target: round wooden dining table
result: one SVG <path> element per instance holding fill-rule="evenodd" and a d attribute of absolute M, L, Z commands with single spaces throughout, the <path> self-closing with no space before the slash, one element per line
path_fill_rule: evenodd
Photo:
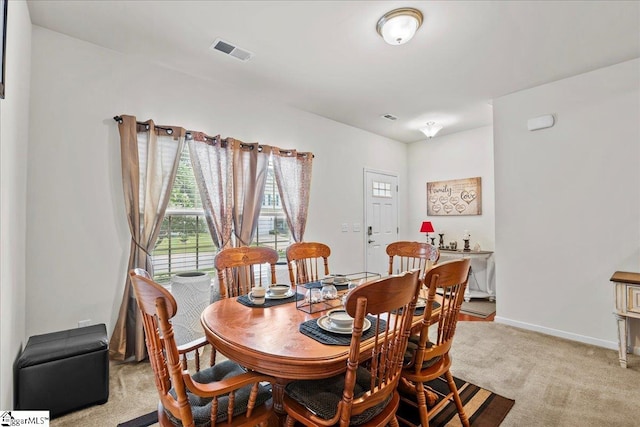
<path fill-rule="evenodd" d="M 249 307 L 240 303 L 234 298 L 228 298 L 213 303 L 204 310 L 201 316 L 201 321 L 208 340 L 220 353 L 248 368 L 274 377 L 292 379 L 312 379 L 325 378 L 339 373 L 345 370 L 349 347 L 323 344 L 299 332 L 299 325 L 306 320 L 318 318 L 325 313 L 319 312 L 310 314 L 296 308 L 295 302 L 264 308 Z"/>
<path fill-rule="evenodd" d="M 320 317 L 325 313 L 319 312 L 310 314 L 297 309 L 295 302 L 264 308 L 256 308 L 243 305 L 234 298 L 228 298 L 213 303 L 204 310 L 201 316 L 201 322 L 208 340 L 221 354 L 247 368 L 277 378 L 272 389 L 274 408 L 278 415 L 284 414 L 283 402 L 284 386 L 292 379 L 316 379 L 329 377 L 345 371 L 349 346 L 326 345 L 300 333 L 298 329 L 302 322 Z"/>
<path fill-rule="evenodd" d="M 327 312 L 308 313 L 297 308 L 295 302 L 270 307 L 258 308 L 245 306 L 232 297 L 211 303 L 202 313 L 201 322 L 208 340 L 221 354 L 249 369 L 275 377 L 277 381 L 273 386 L 273 394 L 274 408 L 279 415 L 283 413 L 282 400 L 285 386 L 290 380 L 303 379 L 317 379 L 329 377 L 345 371 L 349 350 L 349 346 L 323 344 L 299 332 L 299 325 L 303 322 L 321 317 Z M 420 326 L 422 316 L 415 316 L 414 326 Z"/>

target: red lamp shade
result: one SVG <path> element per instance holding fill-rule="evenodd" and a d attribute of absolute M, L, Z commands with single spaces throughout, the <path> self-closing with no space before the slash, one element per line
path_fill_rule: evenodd
<path fill-rule="evenodd" d="M 420 230 L 420 232 L 426 232 L 426 233 L 430 232 L 434 232 L 434 229 L 432 223 L 428 221 L 425 221 L 424 223 L 423 221 Z"/>

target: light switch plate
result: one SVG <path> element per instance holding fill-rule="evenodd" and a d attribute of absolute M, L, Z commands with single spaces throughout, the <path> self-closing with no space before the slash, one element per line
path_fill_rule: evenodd
<path fill-rule="evenodd" d="M 349 227 L 348 223 L 342 223 L 342 232 L 347 232 L 349 231 Z"/>
<path fill-rule="evenodd" d="M 361 230 L 361 224 L 359 223 L 353 223 L 353 232 L 360 232 Z"/>

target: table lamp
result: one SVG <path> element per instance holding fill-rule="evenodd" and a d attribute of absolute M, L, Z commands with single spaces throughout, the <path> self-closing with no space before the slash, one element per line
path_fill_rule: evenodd
<path fill-rule="evenodd" d="M 426 233 L 427 240 L 427 244 L 429 242 L 429 238 L 428 233 L 430 232 L 434 232 L 434 229 L 432 223 L 428 221 L 424 221 L 421 226 L 420 231 Z"/>

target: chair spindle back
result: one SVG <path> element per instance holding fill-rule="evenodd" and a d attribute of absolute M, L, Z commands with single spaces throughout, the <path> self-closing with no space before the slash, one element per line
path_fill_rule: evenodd
<path fill-rule="evenodd" d="M 298 242 L 290 245 L 286 250 L 287 260 L 291 285 L 302 284 L 320 280 L 325 276 L 329 274 L 328 258 L 331 253 L 330 247 L 322 243 L 314 242 Z"/>
<path fill-rule="evenodd" d="M 214 262 L 217 272 L 219 282 L 221 298 L 245 295 L 250 292 L 251 288 L 256 285 L 256 279 L 259 286 L 268 287 L 272 284 L 276 283 L 276 272 L 275 268 L 279 257 L 277 252 L 273 249 L 266 247 L 240 247 L 225 249 L 216 255 Z"/>
<path fill-rule="evenodd" d="M 345 309 L 354 319 L 353 333 L 349 353 L 343 398 L 343 410 L 340 412 L 340 426 L 348 426 L 351 417 L 362 413 L 372 407 L 394 397 L 402 369 L 403 359 L 411 329 L 413 315 L 420 287 L 419 271 L 415 270 L 396 276 L 392 276 L 362 285 L 350 292 L 346 300 Z M 354 398 L 353 394 L 356 378 L 356 372 L 364 353 L 368 356 L 367 366 L 370 377 L 370 390 L 358 398 Z M 373 342 L 361 340 L 363 329 L 367 315 L 370 320 L 374 335 Z M 395 414 L 395 403 L 390 403 L 389 411 Z"/>
<path fill-rule="evenodd" d="M 389 257 L 389 265 L 388 274 L 396 274 L 414 269 L 420 269 L 420 280 L 424 279 L 425 272 L 438 262 L 440 255 L 438 248 L 433 245 L 427 243 L 407 241 L 400 241 L 389 244 L 386 249 L 386 252 Z"/>

